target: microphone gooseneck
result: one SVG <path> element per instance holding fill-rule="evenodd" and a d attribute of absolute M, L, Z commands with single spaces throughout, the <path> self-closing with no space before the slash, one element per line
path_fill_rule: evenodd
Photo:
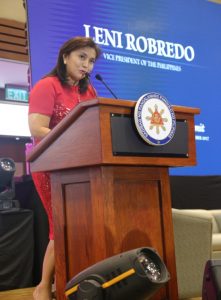
<path fill-rule="evenodd" d="M 105 82 L 100 74 L 96 74 L 95 77 L 97 80 L 101 81 L 104 85 L 114 97 L 115 99 L 119 99 L 118 98 L 114 93 Z"/>

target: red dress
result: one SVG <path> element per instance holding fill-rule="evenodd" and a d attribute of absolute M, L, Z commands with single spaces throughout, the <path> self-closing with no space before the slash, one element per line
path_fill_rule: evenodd
<path fill-rule="evenodd" d="M 89 84 L 88 90 L 83 94 L 79 94 L 77 86 L 62 86 L 62 85 L 57 77 L 47 77 L 42 79 L 35 85 L 30 94 L 29 101 L 29 113 L 38 113 L 49 116 L 51 118 L 50 121 L 49 128 L 52 129 L 80 102 L 95 98 L 96 97 L 96 93 L 93 87 Z M 51 199 L 51 195 L 50 174 L 47 172 L 36 172 L 31 174 L 36 188 L 48 216 L 49 224 L 49 236 L 50 240 L 54 240 L 53 223 L 52 212 Z M 35 139 L 35 143 L 39 143 L 39 140 Z"/>

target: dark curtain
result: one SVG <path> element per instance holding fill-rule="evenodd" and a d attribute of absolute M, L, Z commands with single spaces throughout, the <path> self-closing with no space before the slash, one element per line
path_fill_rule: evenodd
<path fill-rule="evenodd" d="M 33 286 L 37 285 L 40 282 L 42 270 L 42 267 L 45 251 L 48 244 L 48 237 L 49 233 L 48 224 L 48 220 L 43 206 L 36 190 L 33 182 L 31 176 L 24 176 L 21 181 L 16 182 L 15 188 L 16 198 L 19 202 L 22 209 L 30 209 L 33 213 L 34 227 L 33 231 L 34 241 L 34 250 L 33 273 Z"/>
<path fill-rule="evenodd" d="M 34 247 L 33 224 L 33 212 L 29 210 L 12 210 L 5 211 L 0 211 L 0 291 L 9 290 L 17 288 L 22 288 L 32 286 L 33 278 L 33 267 Z"/>
<path fill-rule="evenodd" d="M 182 209 L 221 209 L 221 176 L 170 176 L 171 190 L 172 206 L 173 208 Z"/>

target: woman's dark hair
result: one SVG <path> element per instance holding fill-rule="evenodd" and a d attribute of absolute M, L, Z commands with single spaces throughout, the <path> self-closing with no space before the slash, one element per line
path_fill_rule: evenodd
<path fill-rule="evenodd" d="M 66 71 L 66 64 L 65 66 L 63 57 L 68 55 L 73 51 L 77 50 L 81 48 L 90 47 L 94 49 L 96 53 L 96 60 L 100 55 L 101 51 L 97 44 L 94 42 L 92 38 L 86 37 L 74 37 L 65 42 L 61 48 L 60 49 L 56 65 L 45 77 L 53 76 L 57 76 L 63 85 L 67 85 L 68 81 Z M 87 89 L 89 82 L 89 80 L 87 76 L 79 81 L 79 91 L 80 93 L 84 93 Z"/>

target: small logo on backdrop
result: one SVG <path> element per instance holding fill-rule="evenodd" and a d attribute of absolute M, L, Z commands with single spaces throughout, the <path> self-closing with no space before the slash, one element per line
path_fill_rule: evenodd
<path fill-rule="evenodd" d="M 176 127 L 176 121 L 175 114 L 171 106 L 168 102 L 165 97 L 157 93 L 147 93 L 140 97 L 137 102 L 135 108 L 134 114 L 135 124 L 139 134 L 148 144 L 159 146 L 164 145 L 170 142 L 173 137 L 175 133 Z"/>

